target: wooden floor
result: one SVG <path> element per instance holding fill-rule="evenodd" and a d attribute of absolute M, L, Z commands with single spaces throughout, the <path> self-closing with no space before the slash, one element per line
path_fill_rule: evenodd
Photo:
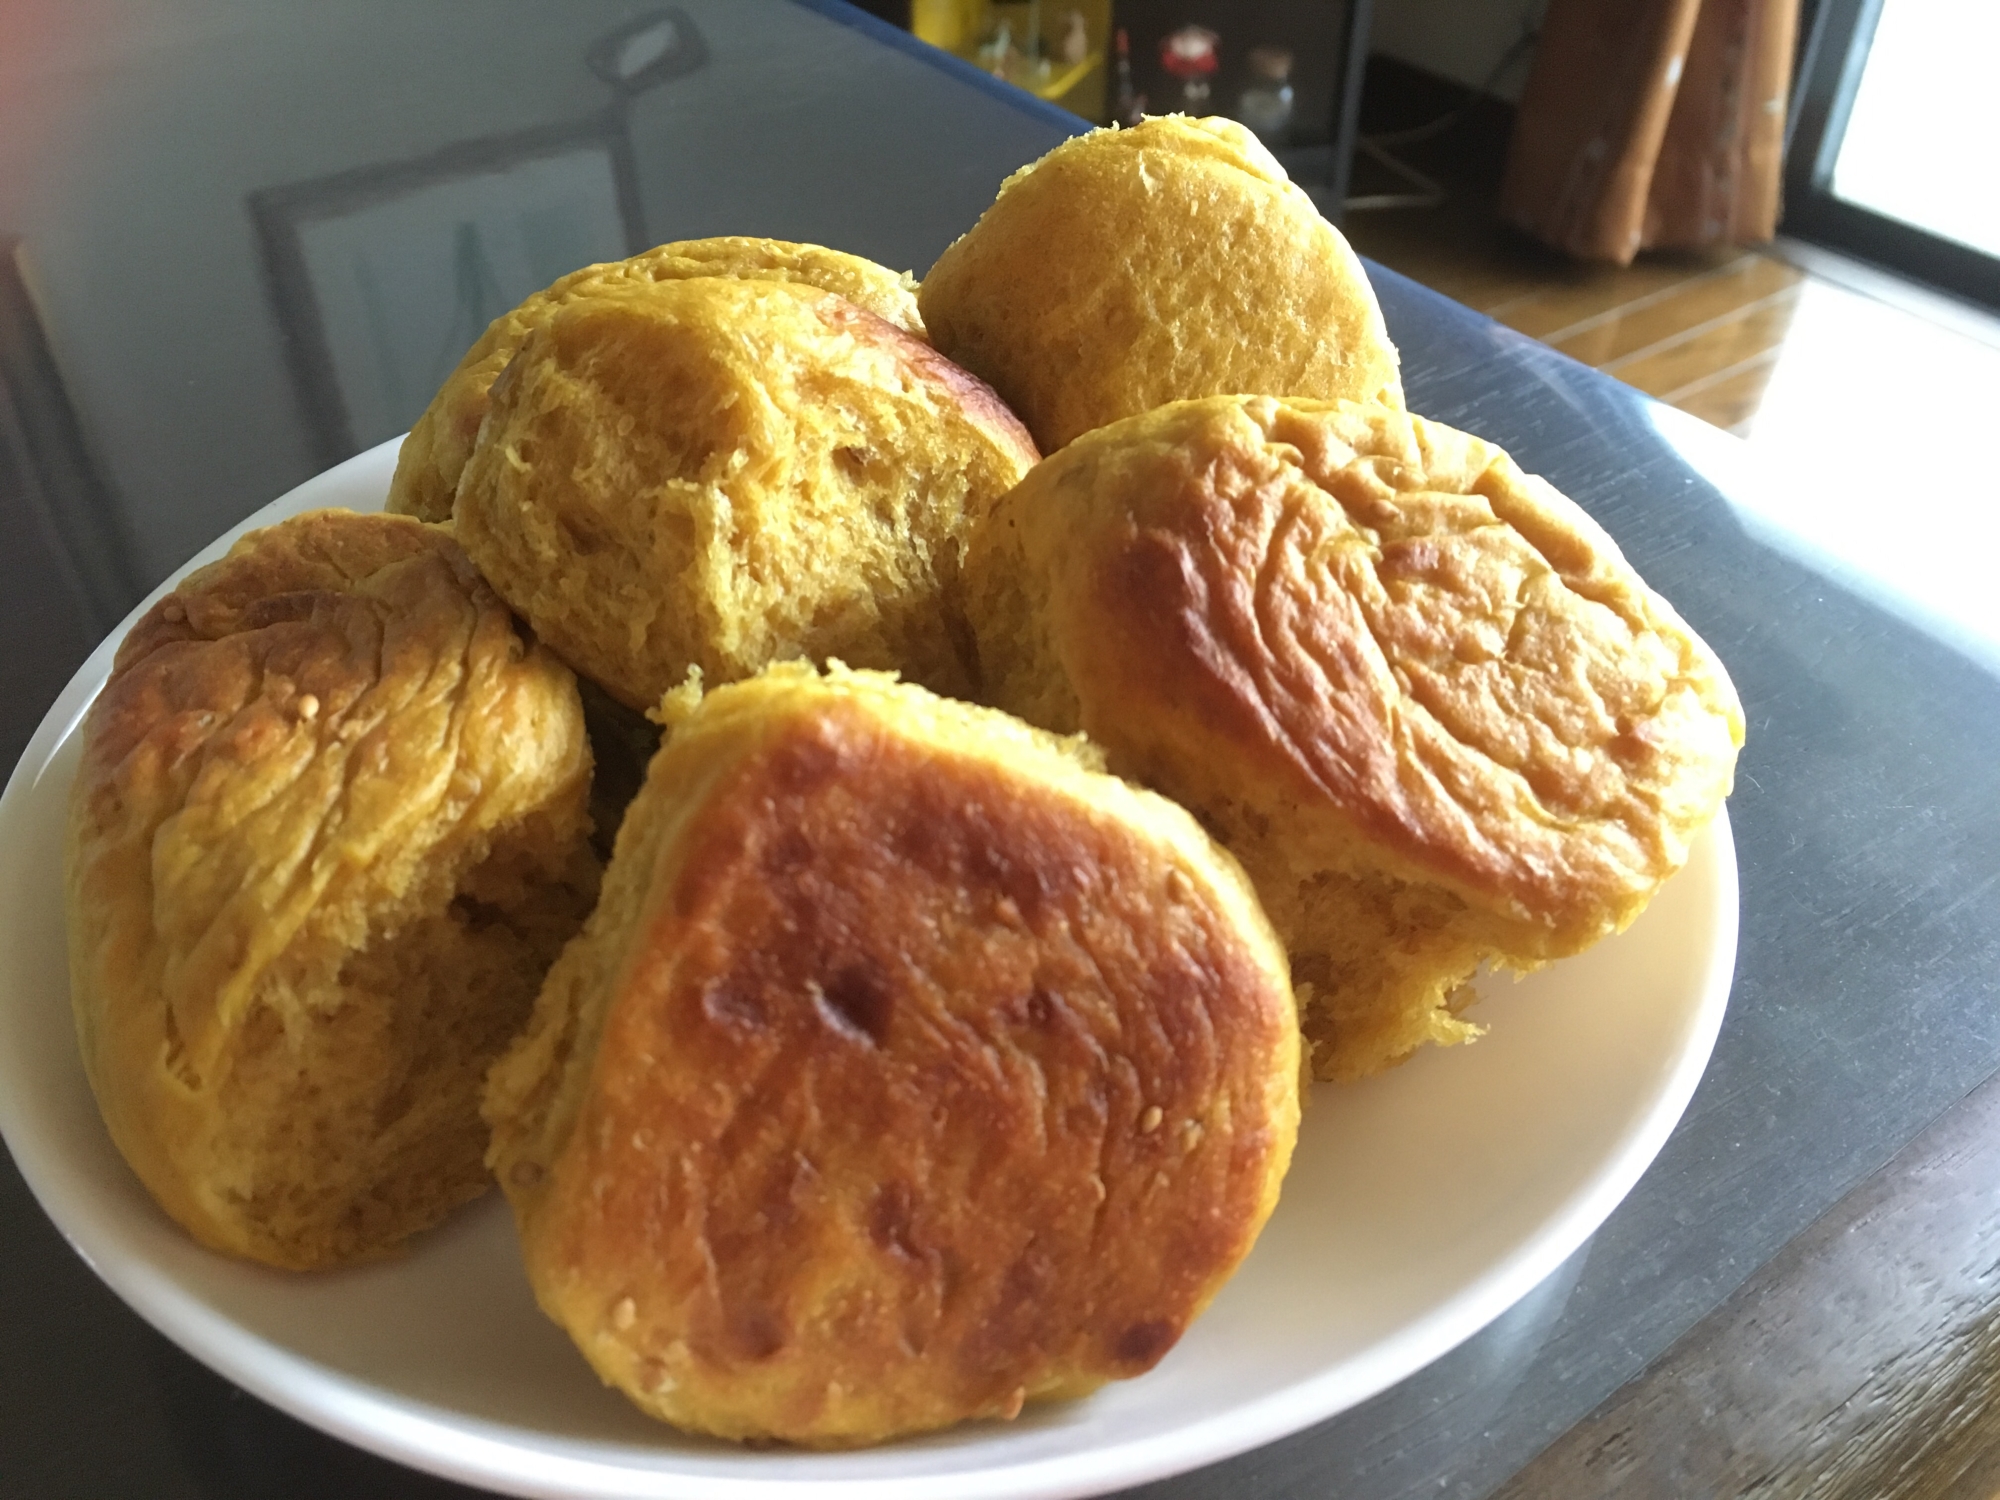
<path fill-rule="evenodd" d="M 1972 312 L 1942 320 L 1855 289 L 1853 282 L 1813 273 L 1768 249 L 1643 256 L 1629 269 L 1577 264 L 1501 226 L 1487 185 L 1455 185 L 1437 208 L 1351 211 L 1344 228 L 1359 252 L 1698 417 L 1757 442 L 1829 442 L 1881 421 L 1884 397 L 1917 396 L 1946 415 L 1983 426 L 2000 406 L 2000 322 Z"/>
<path fill-rule="evenodd" d="M 2000 591 L 1992 587 L 1990 558 L 2000 554 L 2000 466 L 1982 458 L 2000 406 L 2000 319 L 1806 247 L 1724 251 L 1708 255 L 1646 255 L 1626 269 L 1575 263 L 1500 225 L 1494 201 L 1497 167 L 1486 180 L 1453 184 L 1437 207 L 1350 212 L 1343 227 L 1358 251 L 1747 441 L 1741 459 L 1762 481 L 1734 495 L 1783 546 L 1865 584 L 1872 597 L 2000 669 Z M 1940 526 L 1954 538 L 1950 546 L 1937 545 Z"/>

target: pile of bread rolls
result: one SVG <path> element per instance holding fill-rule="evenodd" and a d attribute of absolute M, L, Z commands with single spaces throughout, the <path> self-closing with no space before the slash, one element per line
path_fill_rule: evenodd
<path fill-rule="evenodd" d="M 679 244 L 567 277 L 491 326 L 408 437 L 385 516 L 320 511 L 255 534 L 158 603 L 129 635 L 85 727 L 67 867 L 73 994 L 85 1062 L 112 1137 L 163 1208 L 209 1246 L 305 1269 L 387 1254 L 497 1177 L 513 1207 L 533 1291 L 602 1378 L 669 1423 L 730 1438 L 851 1447 L 1076 1394 L 1155 1365 L 1243 1259 L 1275 1204 L 1296 1136 L 1302 1074 L 1353 1079 L 1478 1029 L 1461 1014 L 1481 965 L 1522 971 L 1578 951 L 1631 923 L 1726 797 L 1743 721 L 1722 666 L 1576 506 L 1485 442 L 1408 414 L 1381 315 L 1356 257 L 1250 134 L 1227 121 L 1166 118 L 1073 139 L 1017 175 L 921 285 L 838 251 L 741 238 Z"/>

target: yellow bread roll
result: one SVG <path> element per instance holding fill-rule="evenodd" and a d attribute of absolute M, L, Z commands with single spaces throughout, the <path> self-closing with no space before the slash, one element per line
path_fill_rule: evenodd
<path fill-rule="evenodd" d="M 747 237 L 721 237 L 666 244 L 626 260 L 585 267 L 564 277 L 493 322 L 446 381 L 403 443 L 386 508 L 436 522 L 448 519 L 458 481 L 486 411 L 488 390 L 529 334 L 558 307 L 573 300 L 661 281 L 716 277 L 800 283 L 833 292 L 920 338 L 924 335 L 912 278 L 859 257 L 813 245 Z"/>
<path fill-rule="evenodd" d="M 492 408 L 458 490 L 454 532 L 490 582 L 567 662 L 630 707 L 647 710 L 697 666 L 711 684 L 745 678 L 773 660 L 802 657 L 895 669 L 943 691 L 961 690 L 964 670 L 947 609 L 966 517 L 1008 490 L 1038 457 L 1028 437 L 991 391 L 918 340 L 836 295 L 793 284 L 709 278 L 665 283 L 565 303 L 529 336 L 491 395 Z"/>
<path fill-rule="evenodd" d="M 599 909 L 547 978 L 529 1030 L 491 1075 L 492 1165 L 515 1209 L 535 1295 L 604 1379 L 656 1417 L 724 1437 L 847 1447 L 1020 1409 L 1025 1401 L 1078 1395 L 1158 1362 L 1247 1252 L 1272 1208 L 1296 1138 L 1300 1046 L 1284 957 L 1240 872 L 1179 808 L 1095 771 L 1089 752 L 1006 718 L 872 675 L 786 665 L 673 710 L 669 737 L 622 828 Z"/>
<path fill-rule="evenodd" d="M 972 536 L 964 592 L 987 700 L 1057 732 L 1083 731 L 1104 747 L 1111 768 L 1180 800 L 1242 861 L 1289 950 L 1318 1074 L 1343 1079 L 1374 1073 L 1423 1043 L 1462 1040 L 1477 1030 L 1456 1014 L 1482 961 L 1521 971 L 1578 951 L 1627 925 L 1686 858 L 1690 842 L 1727 796 L 1744 721 L 1723 666 L 1577 506 L 1483 441 L 1380 405 L 1216 397 L 1168 406 L 1095 432 L 1039 465 Z"/>
<path fill-rule="evenodd" d="M 598 866 L 587 845 L 590 766 L 573 675 L 547 651 L 528 642 L 446 533 L 407 518 L 322 511 L 252 534 L 155 605 L 130 632 L 87 719 L 70 808 L 67 881 L 71 990 L 85 1067 L 112 1138 L 161 1206 L 206 1245 L 275 1266 L 310 1269 L 380 1255 L 488 1186 L 478 1096 L 487 1067 L 528 1016 L 541 975 L 595 898 Z"/>
<path fill-rule="evenodd" d="M 978 224 L 946 250 L 920 287 L 919 303 L 932 340 L 940 350 L 990 383 L 1023 419 L 1043 452 L 1053 452 L 1086 431 L 1174 400 L 1230 392 L 1402 402 L 1397 356 L 1359 259 L 1252 133 L 1231 121 L 1170 116 L 1075 137 L 1008 179 Z"/>

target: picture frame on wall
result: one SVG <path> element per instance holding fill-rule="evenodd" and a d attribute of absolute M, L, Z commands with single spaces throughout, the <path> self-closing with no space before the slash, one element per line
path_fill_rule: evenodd
<path fill-rule="evenodd" d="M 273 306 L 318 463 L 328 466 L 407 430 L 463 355 L 493 319 L 574 268 L 636 254 L 647 242 L 630 133 L 617 106 L 583 120 L 454 144 L 419 160 L 361 168 L 251 193 L 247 204 L 260 239 Z"/>

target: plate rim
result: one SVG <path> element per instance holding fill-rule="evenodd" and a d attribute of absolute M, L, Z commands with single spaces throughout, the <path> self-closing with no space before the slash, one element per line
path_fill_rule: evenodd
<path fill-rule="evenodd" d="M 0 1089 L 0 1133 L 31 1192 L 68 1244 L 134 1313 L 197 1360 L 297 1420 L 381 1457 L 457 1482 L 536 1500 L 581 1496 L 658 1500 L 794 1500 L 805 1491 L 828 1500 L 927 1500 L 943 1484 L 965 1500 L 1069 1500 L 1157 1480 L 1236 1457 L 1344 1412 L 1414 1374 L 1481 1331 L 1548 1277 L 1595 1233 L 1649 1169 L 1684 1114 L 1708 1065 L 1727 1009 L 1740 937 L 1740 874 L 1726 805 L 1700 837 L 1712 880 L 1709 917 L 1715 932 L 1701 969 L 1699 997 L 1687 1013 L 1687 1042 L 1660 1080 L 1651 1106 L 1605 1146 L 1583 1185 L 1519 1244 L 1417 1318 L 1333 1368 L 1164 1434 L 1127 1438 L 1080 1452 L 1045 1455 L 971 1470 L 857 1477 L 726 1475 L 636 1467 L 509 1441 L 513 1429 L 337 1371 L 241 1325 L 150 1261 L 93 1254 L 112 1233 L 88 1201 L 69 1201 L 56 1186 L 54 1164 L 19 1149 L 25 1121 L 13 1089 Z M 242 534 L 313 506 L 320 491 L 339 493 L 391 466 L 402 439 L 396 437 L 306 480 L 232 527 L 178 568 L 95 648 L 47 710 L 0 794 L 0 835 L 10 828 L 79 724 L 107 673 L 112 655 L 137 618 L 193 569 L 220 555 Z"/>

